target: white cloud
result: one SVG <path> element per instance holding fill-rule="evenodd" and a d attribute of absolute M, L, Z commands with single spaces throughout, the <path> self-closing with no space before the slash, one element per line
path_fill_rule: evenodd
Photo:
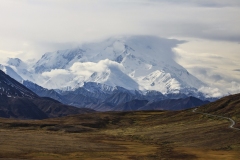
<path fill-rule="evenodd" d="M 24 0 L 18 1 L 6 0 L 2 0 L 0 8 L 0 18 L 2 22 L 0 26 L 0 50 L 12 52 L 20 52 L 25 55 L 24 59 L 38 57 L 47 51 L 51 51 L 59 49 L 68 48 L 73 46 L 73 44 L 100 39 L 115 35 L 138 34 L 147 34 L 165 37 L 179 36 L 186 37 L 194 37 L 212 39 L 225 39 L 235 41 L 240 41 L 240 22 L 237 20 L 240 13 L 238 0 L 224 1 L 211 1 L 211 4 L 227 6 L 220 8 L 208 7 L 207 5 L 199 6 L 201 4 L 208 4 L 210 1 L 201 1 L 187 0 L 179 2 L 175 0 L 169 1 L 164 0 L 160 1 L 142 0 L 138 1 L 132 0 L 128 1 L 122 0 L 102 0 L 98 1 L 88 0 L 82 0 L 78 1 L 74 0 L 67 1 L 63 0 Z"/>
<path fill-rule="evenodd" d="M 232 86 L 230 90 L 230 93 L 240 93 L 240 83 L 238 83 L 234 81 L 232 81 L 231 84 Z"/>
<path fill-rule="evenodd" d="M 203 93 L 204 93 L 207 98 L 216 97 L 217 98 L 223 96 L 223 95 L 219 89 L 217 88 L 205 87 L 203 87 L 198 90 Z"/>
<path fill-rule="evenodd" d="M 164 2 L 176 4 L 177 2 L 177 4 L 188 5 L 192 5 L 206 7 L 224 7 L 235 6 L 233 7 L 237 6 L 240 6 L 240 2 L 237 0 L 209 0 L 211 1 L 207 0 L 180 0 L 182 1 L 176 0 L 150 0 L 150 1 L 159 3 L 160 1 L 160 3 Z"/>
<path fill-rule="evenodd" d="M 42 85 L 44 81 L 46 81 L 44 85 L 46 87 L 50 89 L 62 88 L 66 88 L 70 86 L 79 86 L 83 85 L 83 82 L 89 79 L 90 76 L 94 73 L 98 73 L 113 69 L 113 68 L 117 68 L 118 69 L 123 70 L 123 66 L 120 64 L 116 62 L 105 59 L 106 60 L 102 60 L 97 63 L 92 62 L 88 62 L 80 63 L 82 62 L 77 62 L 72 65 L 69 70 L 65 69 L 54 69 L 48 72 L 41 73 L 44 79 L 44 80 L 39 79 L 37 83 Z"/>
<path fill-rule="evenodd" d="M 72 74 L 70 72 L 64 69 L 54 69 L 49 72 L 44 72 L 43 71 L 42 76 L 46 78 L 50 78 L 55 77 L 60 75 L 64 75 L 64 76 Z"/>
<path fill-rule="evenodd" d="M 107 59 L 103 60 L 102 60 L 97 63 L 91 62 L 83 62 L 85 63 L 78 62 L 74 63 L 70 68 L 71 71 L 77 74 L 83 74 L 81 73 L 85 72 L 87 76 L 88 74 L 89 76 L 94 72 L 102 72 L 108 68 L 111 67 L 117 67 L 121 69 L 123 69 L 122 65 L 116 62 Z"/>
<path fill-rule="evenodd" d="M 219 41 L 206 40 L 198 39 L 196 40 L 190 39 L 188 43 L 182 44 L 175 48 L 177 62 L 183 66 L 191 73 L 204 82 L 208 84 L 213 88 L 219 88 L 222 93 L 238 93 L 238 90 L 232 89 L 232 83 L 234 82 L 240 85 L 240 73 L 236 71 L 240 68 L 240 62 L 239 64 L 240 56 L 239 54 L 240 46 L 238 43 Z"/>

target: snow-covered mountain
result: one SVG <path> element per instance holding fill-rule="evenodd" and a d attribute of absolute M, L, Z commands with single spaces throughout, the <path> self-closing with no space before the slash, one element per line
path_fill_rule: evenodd
<path fill-rule="evenodd" d="M 99 42 L 83 44 L 76 48 L 46 53 L 38 60 L 36 64 L 32 65 L 23 62 L 17 58 L 10 58 L 4 63 L 0 64 L 0 69 L 18 81 L 41 97 L 49 97 L 66 104 L 78 107 L 84 107 L 100 111 L 106 111 L 115 110 L 117 105 L 124 106 L 130 102 L 146 101 L 153 103 L 171 99 L 187 98 L 193 96 L 203 100 L 213 100 L 201 92 L 201 88 L 207 86 L 174 61 L 174 54 L 172 49 L 182 42 L 177 40 L 160 38 L 149 36 L 126 36 L 124 37 L 115 37 Z"/>
<path fill-rule="evenodd" d="M 94 112 L 95 111 L 89 109 L 83 108 L 78 108 L 67 105 L 64 105 L 57 101 L 50 98 L 42 98 L 40 97 L 29 89 L 6 74 L 1 70 L 0 71 L 0 117 L 9 118 L 32 119 L 41 119 L 53 117 L 59 117 L 73 114 L 84 113 Z"/>
<path fill-rule="evenodd" d="M 29 89 L 24 86 L 6 74 L 1 70 L 0 71 L 0 96 L 14 97 L 18 97 L 33 98 L 37 98 L 38 96 Z"/>
<path fill-rule="evenodd" d="M 178 94 L 192 95 L 197 96 L 199 88 L 206 86 L 206 85 L 188 72 L 187 70 L 174 61 L 174 54 L 172 49 L 182 42 L 177 40 L 160 38 L 151 36 L 124 36 L 120 37 L 113 37 L 103 41 L 92 43 L 86 43 L 76 48 L 45 53 L 37 62 L 35 65 L 31 66 L 28 65 L 17 58 L 10 58 L 5 64 L 0 66 L 2 70 L 20 82 L 27 80 L 37 84 L 45 88 L 50 89 L 69 91 L 73 91 L 89 83 L 96 83 L 96 86 L 103 85 L 102 89 L 116 90 L 116 87 L 121 87 L 133 92 L 137 91 L 137 92 L 145 95 L 151 91 L 157 91 L 156 93 L 160 92 L 165 95 Z"/>
<path fill-rule="evenodd" d="M 104 84 L 113 87 L 120 86 L 129 90 L 139 90 L 143 91 L 152 90 L 158 91 L 164 94 L 173 93 L 187 92 L 187 90 L 196 90 L 206 85 L 192 75 L 184 68 L 174 61 L 174 54 L 171 50 L 178 44 L 183 42 L 180 41 L 149 36 L 130 36 L 128 37 L 114 37 L 101 42 L 84 44 L 76 48 L 46 53 L 42 57 L 33 67 L 38 78 L 33 81 L 38 84 L 50 89 L 69 89 L 73 90 L 84 85 L 84 82 L 94 82 Z"/>
<path fill-rule="evenodd" d="M 19 82 L 23 81 L 23 79 L 19 74 L 14 71 L 12 67 L 5 65 L 0 64 L 0 70 L 12 77 L 14 79 L 18 81 Z"/>
<path fill-rule="evenodd" d="M 0 69 L 13 78 L 19 82 L 23 82 L 21 81 L 26 80 L 34 81 L 36 78 L 35 75 L 35 74 L 29 70 L 31 70 L 31 67 L 29 65 L 18 58 L 8 58 L 8 59 L 5 63 L 1 64 L 0 65 Z"/>

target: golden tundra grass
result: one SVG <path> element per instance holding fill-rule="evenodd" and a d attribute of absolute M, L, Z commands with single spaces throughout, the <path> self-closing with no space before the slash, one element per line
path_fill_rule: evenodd
<path fill-rule="evenodd" d="M 207 117 L 190 111 L 174 112 L 149 111 L 143 112 L 133 112 L 97 113 L 81 115 L 37 121 L 0 119 L 0 159 L 49 159 L 55 160 L 64 159 L 96 159 L 100 160 L 117 159 L 134 159 L 138 160 L 145 159 L 183 159 L 181 160 L 200 159 L 235 160 L 240 158 L 240 131 L 236 131 L 228 128 L 229 121 L 212 117 Z"/>

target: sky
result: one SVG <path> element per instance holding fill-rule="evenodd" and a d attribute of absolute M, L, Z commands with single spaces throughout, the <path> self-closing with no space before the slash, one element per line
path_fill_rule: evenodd
<path fill-rule="evenodd" d="M 186 42 L 174 48 L 175 56 L 176 61 L 187 69 L 191 73 L 201 80 L 213 87 L 221 88 L 226 93 L 233 93 L 240 92 L 240 17 L 240 0 L 96 0 L 0 0 L 1 3 L 0 8 L 0 51 L 1 59 L 8 57 L 17 57 L 26 61 L 34 59 L 38 59 L 46 52 L 64 49 L 72 48 L 86 42 L 96 41 L 118 35 L 152 35 L 167 38 L 172 38 L 180 40 L 185 40 Z"/>

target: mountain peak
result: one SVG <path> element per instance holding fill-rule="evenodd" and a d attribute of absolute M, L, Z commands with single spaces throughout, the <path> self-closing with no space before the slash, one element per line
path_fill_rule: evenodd
<path fill-rule="evenodd" d="M 24 63 L 25 62 L 23 62 L 18 58 L 9 58 L 7 64 L 8 64 L 15 67 L 26 67 Z"/>
<path fill-rule="evenodd" d="M 29 80 L 46 88 L 51 89 L 65 89 L 67 88 L 73 90 L 83 86 L 84 82 L 93 82 L 98 83 L 112 87 L 122 87 L 130 90 L 147 91 L 151 90 L 161 92 L 164 94 L 179 93 L 183 92 L 185 94 L 195 91 L 197 92 L 199 88 L 206 85 L 192 75 L 184 68 L 182 66 L 175 62 L 173 48 L 184 41 L 177 41 L 179 40 L 161 38 L 152 36 L 116 36 L 100 42 L 82 44 L 81 46 L 71 49 L 61 50 L 53 52 L 49 52 L 43 55 L 34 66 L 34 70 L 32 73 L 30 78 L 28 78 L 29 72 L 25 71 L 26 74 L 20 74 L 25 80 Z M 11 64 L 17 67 L 18 61 L 16 58 Z"/>

